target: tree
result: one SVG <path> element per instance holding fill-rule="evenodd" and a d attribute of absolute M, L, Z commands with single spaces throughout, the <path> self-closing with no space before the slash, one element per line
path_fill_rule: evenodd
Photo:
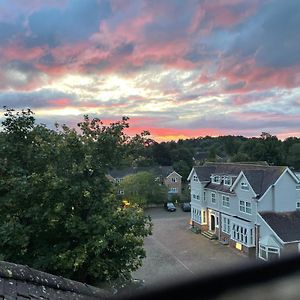
<path fill-rule="evenodd" d="M 300 170 L 300 143 L 295 143 L 289 148 L 288 157 L 287 155 L 287 160 L 288 164 L 297 170 Z"/>
<path fill-rule="evenodd" d="M 124 178 L 121 184 L 121 189 L 125 190 L 124 191 L 124 197 L 131 203 L 135 203 L 140 206 L 144 206 L 151 203 L 163 203 L 167 198 L 167 190 L 166 186 L 161 183 L 160 180 L 156 179 L 155 175 L 149 172 L 138 172 L 138 173 L 126 176 Z"/>
<path fill-rule="evenodd" d="M 151 223 L 149 218 L 144 217 L 143 212 L 139 207 L 134 205 L 127 209 L 122 209 L 120 200 L 115 197 L 110 183 L 106 178 L 107 170 L 122 160 L 129 138 L 122 131 L 128 127 L 127 118 L 105 127 L 98 118 L 90 120 L 86 115 L 83 122 L 78 124 L 80 133 L 63 125 L 55 130 L 51 130 L 42 125 L 37 125 L 32 112 L 28 109 L 18 113 L 9 108 L 5 114 L 6 118 L 3 122 L 3 131 L 0 150 L 0 234 L 1 238 L 0 249 L 0 259 L 28 265 L 44 271 L 93 284 L 118 279 L 130 279 L 130 274 L 140 266 L 145 254 L 143 247 L 143 238 L 151 233 Z"/>

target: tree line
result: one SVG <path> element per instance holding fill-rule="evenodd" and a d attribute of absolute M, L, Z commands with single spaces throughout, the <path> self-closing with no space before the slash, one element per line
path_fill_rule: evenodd
<path fill-rule="evenodd" d="M 300 137 L 289 137 L 282 141 L 275 136 L 263 131 L 260 136 L 248 138 L 241 136 L 235 136 L 231 135 L 215 137 L 208 136 L 189 139 L 158 143 L 154 141 L 150 142 L 135 156 L 135 160 L 130 162 L 138 166 L 165 165 L 172 165 L 177 172 L 181 174 L 183 178 L 187 177 L 193 165 L 201 163 L 205 161 L 242 162 L 266 161 L 269 165 L 286 165 L 296 170 L 300 170 Z M 202 153 L 202 159 L 198 161 L 197 156 Z"/>

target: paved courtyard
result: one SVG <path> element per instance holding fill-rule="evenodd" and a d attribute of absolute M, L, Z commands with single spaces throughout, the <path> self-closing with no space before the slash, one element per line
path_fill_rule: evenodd
<path fill-rule="evenodd" d="M 152 217 L 153 225 L 153 234 L 145 239 L 145 247 L 147 256 L 143 262 L 143 266 L 132 275 L 136 278 L 144 279 L 147 286 L 155 286 L 164 283 L 174 283 L 175 280 L 185 279 L 210 272 L 214 272 L 218 269 L 227 268 L 235 264 L 240 264 L 244 262 L 248 262 L 248 258 L 238 251 L 222 245 L 217 241 L 212 241 L 204 237 L 200 234 L 193 233 L 189 228 L 189 224 L 190 213 L 181 211 L 179 207 L 176 212 L 167 212 L 162 208 L 147 209 L 146 214 Z"/>

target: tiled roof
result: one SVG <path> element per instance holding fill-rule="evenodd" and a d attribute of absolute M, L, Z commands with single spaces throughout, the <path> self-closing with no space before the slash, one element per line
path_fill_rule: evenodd
<path fill-rule="evenodd" d="M 22 265 L 0 261 L 0 299 L 21 300 L 39 299 L 58 300 L 73 300 L 78 299 L 87 300 L 106 299 L 109 295 L 107 291 L 82 283 L 74 281 L 61 277 L 56 276 L 33 269 Z"/>
<path fill-rule="evenodd" d="M 205 188 L 211 189 L 222 192 L 233 194 L 234 193 L 230 191 L 230 186 L 226 186 L 222 184 L 216 184 L 209 182 L 209 183 L 205 185 Z"/>
<path fill-rule="evenodd" d="M 238 176 L 242 170 L 247 179 L 257 195 L 263 195 L 270 185 L 276 182 L 276 181 L 287 167 L 281 166 L 270 166 L 263 164 L 259 164 L 233 163 L 207 163 L 202 166 L 194 167 L 197 175 L 200 181 L 210 181 L 211 174 L 222 174 L 226 175 Z"/>
<path fill-rule="evenodd" d="M 122 178 L 126 176 L 131 174 L 135 174 L 139 172 L 150 172 L 156 175 L 157 176 L 167 177 L 170 173 L 174 171 L 173 167 L 171 166 L 158 166 L 156 167 L 132 167 L 120 169 L 116 169 L 109 171 L 109 175 L 110 175 L 114 178 Z"/>
<path fill-rule="evenodd" d="M 261 212 L 259 213 L 265 221 L 280 238 L 285 242 L 300 241 L 300 211 L 296 211 L 292 212 L 277 213 L 273 212 Z"/>

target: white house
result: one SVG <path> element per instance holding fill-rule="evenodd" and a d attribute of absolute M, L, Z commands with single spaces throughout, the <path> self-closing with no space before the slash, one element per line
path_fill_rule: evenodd
<path fill-rule="evenodd" d="M 202 233 L 218 239 L 223 243 L 246 253 L 250 256 L 268 260 L 286 253 L 300 251 L 300 179 L 286 166 L 270 166 L 266 164 L 226 163 L 207 163 L 202 166 L 194 167 L 191 171 L 188 178 L 191 189 L 191 218 L 193 226 L 199 227 Z"/>

